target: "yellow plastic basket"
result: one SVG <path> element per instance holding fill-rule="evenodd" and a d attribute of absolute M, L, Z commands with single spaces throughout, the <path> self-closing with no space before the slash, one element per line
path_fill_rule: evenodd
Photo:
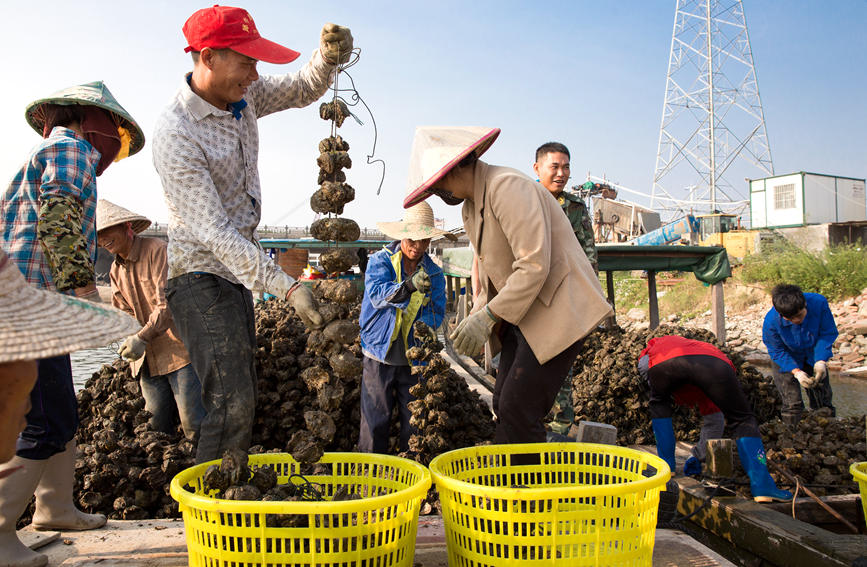
<path fill-rule="evenodd" d="M 345 487 L 362 499 L 342 501 L 257 502 L 228 500 L 213 498 L 203 492 L 202 480 L 207 467 L 219 460 L 194 466 L 177 474 L 169 485 L 172 497 L 179 502 L 185 528 L 190 566 L 201 567 L 303 566 L 320 567 L 358 565 L 412 567 L 420 503 L 431 484 L 430 472 L 423 466 L 407 459 L 383 455 L 358 453 L 326 453 L 315 467 L 323 473 L 304 475 L 310 482 L 318 484 L 326 499 L 330 499 L 338 488 Z M 290 475 L 300 472 L 300 465 L 288 454 L 259 454 L 248 457 L 251 469 L 270 464 L 278 474 L 278 483 L 286 483 Z M 275 523 L 273 515 L 305 515 L 307 527 L 271 527 Z"/>
<path fill-rule="evenodd" d="M 867 522 L 867 462 L 860 462 L 858 463 L 853 463 L 850 467 L 849 471 L 857 482 L 859 487 L 863 511 L 865 516 L 865 522 Z"/>
<path fill-rule="evenodd" d="M 648 453 L 610 445 L 575 443 L 541 443 L 517 445 L 492 445 L 455 450 L 436 457 L 429 466 L 441 499 L 450 567 L 563 566 L 651 566 L 659 493 L 670 476 L 669 466 L 661 459 Z M 514 464 L 519 454 L 518 462 L 536 461 L 540 464 Z"/>

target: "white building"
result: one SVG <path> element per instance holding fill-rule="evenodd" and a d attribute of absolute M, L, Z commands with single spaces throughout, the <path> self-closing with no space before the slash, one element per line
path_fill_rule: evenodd
<path fill-rule="evenodd" d="M 751 228 L 777 228 L 867 220 L 867 200 L 865 200 L 865 179 L 850 178 L 803 172 L 758 179 L 750 180 Z"/>

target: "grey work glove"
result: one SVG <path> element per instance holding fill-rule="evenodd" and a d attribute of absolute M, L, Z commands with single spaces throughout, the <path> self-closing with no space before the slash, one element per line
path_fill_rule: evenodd
<path fill-rule="evenodd" d="M 307 327 L 312 330 L 318 329 L 323 326 L 323 322 L 322 317 L 318 311 L 317 303 L 312 293 L 306 286 L 299 285 L 289 292 L 287 299 L 290 305 L 294 308 L 296 313 L 302 320 Z"/>
<path fill-rule="evenodd" d="M 828 376 L 828 372 L 827 365 L 826 361 L 818 361 L 813 365 L 814 371 L 814 385 L 818 383 Z"/>
<path fill-rule="evenodd" d="M 353 38 L 350 29 L 333 23 L 326 23 L 322 30 L 320 41 L 320 53 L 326 62 L 334 65 L 347 63 L 350 57 L 353 47 Z"/>
<path fill-rule="evenodd" d="M 474 356 L 480 352 L 489 338 L 496 322 L 488 313 L 484 307 L 465 318 L 450 335 L 454 347 L 457 352 L 469 356 Z"/>
<path fill-rule="evenodd" d="M 423 267 L 419 267 L 419 269 L 415 272 L 411 278 L 411 283 L 415 290 L 423 294 L 427 294 L 431 288 L 431 281 L 429 276 L 426 272 Z"/>
<path fill-rule="evenodd" d="M 147 343 L 136 335 L 131 335 L 124 341 L 119 350 L 118 353 L 121 357 L 131 361 L 135 361 L 139 359 L 144 355 Z"/>
<path fill-rule="evenodd" d="M 795 369 L 792 373 L 796 379 L 803 388 L 808 389 L 812 388 L 815 384 L 814 379 L 808 375 L 803 371 L 799 369 Z"/>
<path fill-rule="evenodd" d="M 79 288 L 73 290 L 75 297 L 94 303 L 103 303 L 98 290 L 95 284 L 93 282 L 87 286 Z"/>

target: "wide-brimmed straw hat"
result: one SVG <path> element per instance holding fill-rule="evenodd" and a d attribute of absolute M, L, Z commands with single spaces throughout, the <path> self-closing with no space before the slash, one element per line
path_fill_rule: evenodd
<path fill-rule="evenodd" d="M 14 261 L 0 250 L 0 363 L 47 358 L 87 348 L 106 346 L 111 342 L 138 332 L 142 328 L 135 319 L 119 310 L 108 306 L 92 303 L 56 292 L 39 289 L 28 284 Z"/>
<path fill-rule="evenodd" d="M 450 240 L 456 240 L 456 236 L 449 232 L 435 227 L 433 210 L 429 204 L 422 202 L 409 208 L 405 213 L 402 221 L 392 222 L 377 222 L 377 228 L 387 236 L 396 240 L 410 239 L 415 240 L 433 239 L 439 236 L 443 236 Z"/>
<path fill-rule="evenodd" d="M 431 195 L 433 186 L 464 158 L 472 153 L 478 158 L 493 144 L 500 132 L 500 128 L 472 127 L 417 127 L 411 153 L 408 185 L 410 192 L 404 201 L 404 207 L 408 208 L 426 199 Z"/>
<path fill-rule="evenodd" d="M 101 231 L 108 228 L 127 222 L 131 222 L 131 227 L 136 234 L 143 232 L 151 225 L 151 221 L 145 217 L 128 210 L 105 199 L 99 199 L 97 203 L 96 216 L 96 221 L 97 231 Z"/>
<path fill-rule="evenodd" d="M 127 131 L 130 137 L 129 150 L 129 157 L 142 149 L 145 143 L 145 137 L 143 131 L 129 113 L 122 107 L 102 81 L 96 81 L 63 89 L 45 98 L 37 100 L 29 104 L 25 112 L 27 123 L 42 137 L 45 120 L 43 111 L 44 105 L 50 104 L 61 105 L 72 105 L 76 104 L 95 106 L 108 111 L 114 116 L 116 123 Z"/>

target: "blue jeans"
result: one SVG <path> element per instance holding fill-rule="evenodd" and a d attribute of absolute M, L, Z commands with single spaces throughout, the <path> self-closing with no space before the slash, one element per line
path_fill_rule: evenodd
<path fill-rule="evenodd" d="M 33 460 L 44 460 L 66 450 L 67 443 L 73 439 L 79 423 L 77 400 L 75 396 L 70 358 L 68 354 L 39 360 L 37 380 L 30 394 L 31 408 L 26 417 L 26 426 L 17 439 L 16 448 L 17 456 Z"/>
<path fill-rule="evenodd" d="M 201 382 L 203 405 L 206 413 L 201 422 L 196 462 L 200 463 L 221 458 L 225 450 L 232 448 L 248 449 L 251 441 L 257 395 L 255 365 L 256 337 L 252 293 L 239 284 L 234 284 L 223 278 L 207 273 L 189 273 L 168 280 L 166 298 L 180 336 L 188 350 L 192 366 Z"/>
<path fill-rule="evenodd" d="M 398 366 L 381 363 L 364 355 L 360 405 L 361 418 L 358 448 L 361 452 L 387 454 L 391 416 L 397 402 L 400 421 L 399 451 L 407 451 L 410 437 L 414 431 L 409 422 L 411 414 L 407 404 L 415 399 L 409 392 L 410 387 L 418 383 L 418 378 L 412 375 L 410 366 Z"/>
<path fill-rule="evenodd" d="M 202 391 L 201 384 L 191 364 L 163 375 L 151 376 L 145 363 L 141 371 L 140 384 L 145 402 L 145 409 L 152 414 L 150 425 L 155 430 L 170 434 L 174 432 L 179 418 L 186 438 L 198 439 L 200 425 L 205 413 L 202 401 Z"/>

